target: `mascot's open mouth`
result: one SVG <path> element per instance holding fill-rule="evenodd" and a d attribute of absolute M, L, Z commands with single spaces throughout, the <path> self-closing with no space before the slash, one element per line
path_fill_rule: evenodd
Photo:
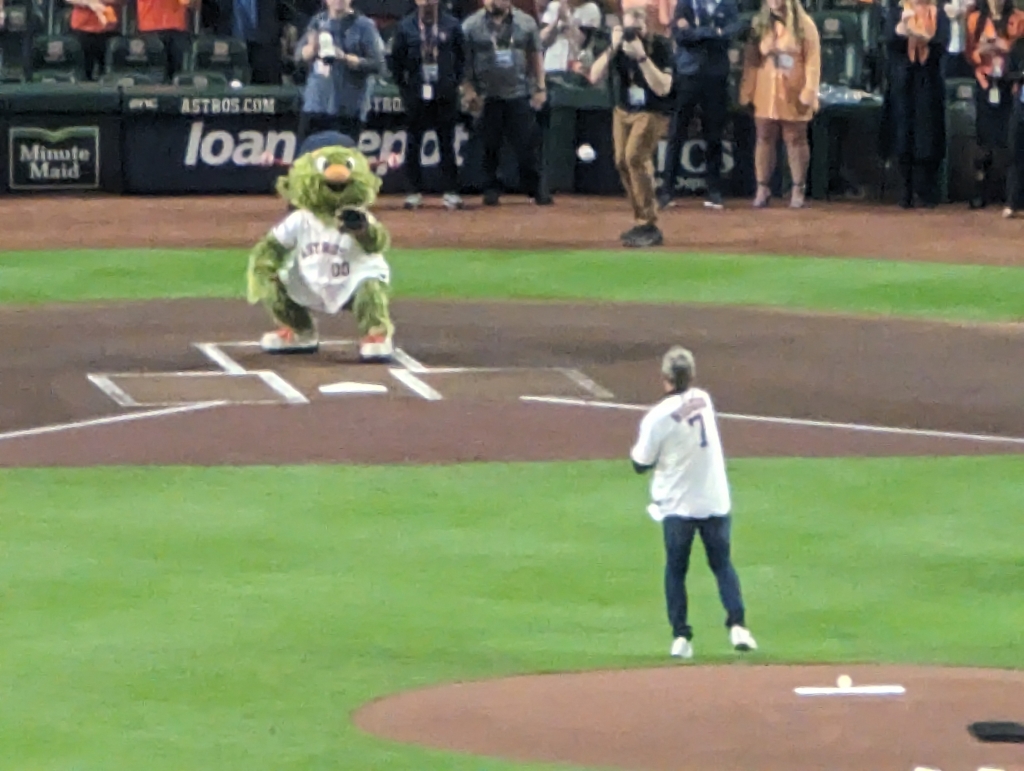
<path fill-rule="evenodd" d="M 346 164 L 333 164 L 326 167 L 323 172 L 324 178 L 329 188 L 336 192 L 341 192 L 348 184 L 351 178 L 352 173 Z"/>

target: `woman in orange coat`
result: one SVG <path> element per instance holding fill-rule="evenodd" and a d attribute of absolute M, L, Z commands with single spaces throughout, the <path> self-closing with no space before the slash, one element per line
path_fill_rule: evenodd
<path fill-rule="evenodd" d="M 967 16 L 965 55 L 974 68 L 976 82 L 976 139 L 979 151 L 975 164 L 975 193 L 970 202 L 971 208 L 983 208 L 988 202 L 988 175 L 992 167 L 994 151 L 1006 149 L 1013 102 L 1013 83 L 1010 77 L 1010 56 L 1014 43 L 1024 36 L 1024 12 L 1014 9 L 1013 0 L 980 0 L 978 8 Z"/>
<path fill-rule="evenodd" d="M 780 134 L 785 142 L 793 185 L 790 205 L 794 208 L 804 207 L 806 178 L 810 157 L 808 138 L 808 124 L 817 110 L 820 75 L 820 38 L 814 22 L 797 0 L 764 0 L 761 10 L 751 23 L 751 38 L 745 50 L 743 75 L 740 86 L 740 105 L 753 105 L 756 131 L 755 165 L 758 187 L 754 207 L 766 207 L 771 197 L 770 180 L 776 165 L 776 149 Z"/>

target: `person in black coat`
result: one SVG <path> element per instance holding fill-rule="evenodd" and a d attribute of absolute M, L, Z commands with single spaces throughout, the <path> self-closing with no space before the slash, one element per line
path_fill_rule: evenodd
<path fill-rule="evenodd" d="M 659 205 L 664 208 L 671 204 L 689 127 L 698 106 L 701 110 L 702 137 L 706 146 L 707 186 L 706 206 L 717 209 L 723 208 L 721 173 L 723 152 L 722 137 L 729 111 L 729 49 L 732 39 L 745 28 L 736 0 L 677 0 L 671 32 L 676 44 L 674 89 L 676 97 L 676 108 L 669 131 L 666 159 Z"/>
<path fill-rule="evenodd" d="M 932 0 L 906 0 L 888 10 L 883 36 L 889 63 L 888 87 L 886 91 L 882 156 L 897 159 L 904 186 L 900 204 L 904 209 L 913 207 L 916 199 L 928 209 L 938 204 L 940 186 L 938 173 L 946 151 L 944 58 L 949 44 L 950 28 L 948 17 Z"/>
<path fill-rule="evenodd" d="M 427 130 L 434 129 L 437 134 L 445 208 L 462 209 L 463 203 L 459 195 L 458 174 L 454 141 L 460 110 L 459 88 L 464 75 L 466 58 L 464 34 L 461 24 L 454 15 L 439 7 L 438 0 L 416 0 L 416 9 L 397 23 L 393 38 L 389 66 L 394 81 L 400 90 L 407 117 L 406 173 L 412 190 L 406 201 L 406 208 L 419 208 L 422 204 L 423 187 L 421 161 L 422 141 Z"/>

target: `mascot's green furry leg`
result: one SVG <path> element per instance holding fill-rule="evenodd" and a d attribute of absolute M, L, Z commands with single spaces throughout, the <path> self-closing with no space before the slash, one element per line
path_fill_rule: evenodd
<path fill-rule="evenodd" d="M 261 303 L 280 327 L 277 331 L 265 334 L 261 340 L 261 347 L 264 351 L 273 353 L 296 352 L 310 352 L 318 350 L 318 338 L 314 320 L 309 310 L 292 300 L 277 275 L 285 251 L 270 238 L 261 242 L 251 254 L 247 276 L 248 282 L 247 298 L 250 304 Z"/>
<path fill-rule="evenodd" d="M 390 318 L 388 289 L 385 284 L 377 280 L 369 279 L 361 283 L 355 293 L 353 304 L 353 312 L 356 318 L 360 336 L 360 358 L 365 361 L 389 360 L 393 352 L 392 338 L 394 331 L 394 326 Z"/>

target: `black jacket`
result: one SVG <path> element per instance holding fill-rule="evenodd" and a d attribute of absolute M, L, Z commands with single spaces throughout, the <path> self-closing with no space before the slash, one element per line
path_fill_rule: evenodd
<path fill-rule="evenodd" d="M 742 31 L 743 25 L 736 0 L 720 0 L 709 13 L 708 4 L 701 0 L 677 0 L 671 32 L 677 47 L 675 71 L 678 76 L 702 76 L 726 78 L 730 70 L 729 47 L 734 37 Z M 680 20 L 685 20 L 688 24 L 682 28 L 678 27 Z"/>
<path fill-rule="evenodd" d="M 393 80 L 400 90 L 405 104 L 421 100 L 423 82 L 423 56 L 421 50 L 421 34 L 418 13 L 414 11 L 397 23 L 392 42 L 392 48 L 388 63 Z M 438 29 L 437 46 L 438 81 L 435 85 L 435 101 L 458 105 L 458 89 L 463 79 L 466 59 L 464 37 L 462 26 L 454 16 L 443 10 L 438 13 L 437 25 Z"/>
<path fill-rule="evenodd" d="M 907 38 L 897 35 L 895 31 L 902 14 L 902 5 L 897 5 L 889 10 L 882 36 L 882 42 L 888 58 L 888 75 L 879 136 L 881 158 L 894 158 L 904 161 L 940 161 L 946 151 L 945 110 L 945 87 L 942 66 L 950 38 L 950 22 L 941 9 L 937 14 L 937 28 L 934 37 L 929 41 L 927 61 L 922 65 L 909 61 Z"/>

